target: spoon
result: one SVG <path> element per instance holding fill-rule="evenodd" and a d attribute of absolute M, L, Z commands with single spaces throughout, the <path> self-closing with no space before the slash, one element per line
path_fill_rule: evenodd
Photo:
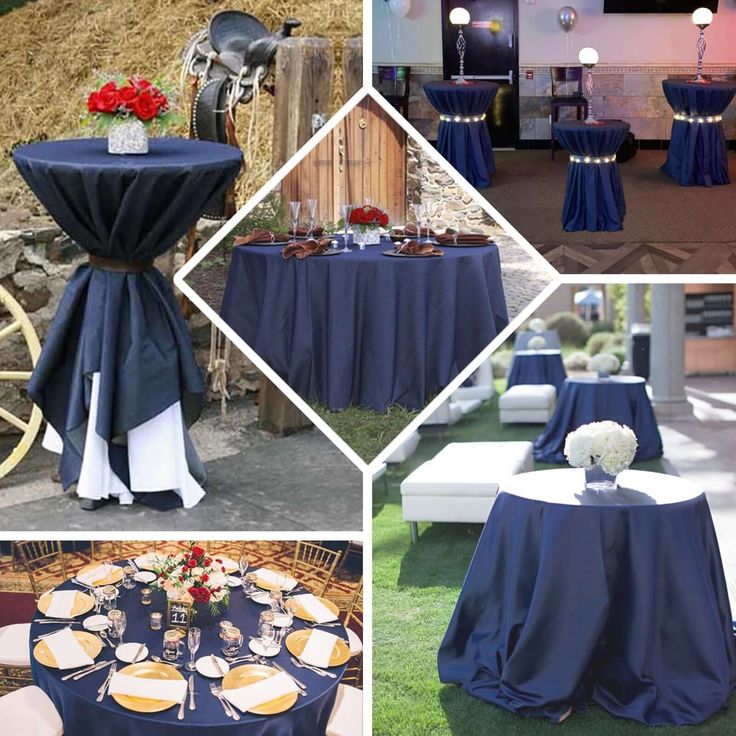
<path fill-rule="evenodd" d="M 150 659 L 157 663 L 162 663 L 173 667 L 179 670 L 183 665 L 181 664 L 169 662 L 155 655 L 151 655 Z"/>

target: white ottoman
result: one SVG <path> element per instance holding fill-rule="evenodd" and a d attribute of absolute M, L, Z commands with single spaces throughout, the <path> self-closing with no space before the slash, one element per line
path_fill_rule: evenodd
<path fill-rule="evenodd" d="M 547 423 L 553 414 L 556 400 L 556 390 L 554 386 L 546 384 L 534 385 L 514 385 L 499 397 L 499 418 L 501 423 Z"/>
<path fill-rule="evenodd" d="M 404 462 L 410 458 L 414 453 L 420 441 L 420 436 L 418 432 L 412 432 L 406 439 L 393 453 L 386 458 L 386 464 L 399 464 Z"/>
<path fill-rule="evenodd" d="M 422 426 L 448 427 L 454 425 L 462 418 L 463 414 L 462 410 L 459 404 L 453 401 L 451 397 L 445 401 L 423 421 Z"/>
<path fill-rule="evenodd" d="M 403 519 L 409 523 L 413 542 L 418 540 L 417 521 L 437 522 L 485 523 L 498 490 L 499 483 L 509 476 L 533 470 L 532 442 L 459 442 L 448 444 L 433 458 L 420 466 L 404 479 L 401 485 Z"/>

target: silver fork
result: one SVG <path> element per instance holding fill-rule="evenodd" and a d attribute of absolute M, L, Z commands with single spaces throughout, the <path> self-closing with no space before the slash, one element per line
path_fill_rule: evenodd
<path fill-rule="evenodd" d="M 298 667 L 307 669 L 321 676 L 326 676 L 336 680 L 337 675 L 324 669 L 307 663 L 299 659 L 292 656 L 291 661 Z"/>
<path fill-rule="evenodd" d="M 240 716 L 232 706 L 227 701 L 222 694 L 222 687 L 211 683 L 210 688 L 213 695 L 218 698 L 225 710 L 226 714 L 234 720 L 238 721 L 240 720 Z"/>
<path fill-rule="evenodd" d="M 103 684 L 98 691 L 97 702 L 102 702 L 105 696 L 107 690 L 111 682 L 112 678 L 116 671 L 117 663 L 113 663 L 108 672 L 108 674 Z"/>

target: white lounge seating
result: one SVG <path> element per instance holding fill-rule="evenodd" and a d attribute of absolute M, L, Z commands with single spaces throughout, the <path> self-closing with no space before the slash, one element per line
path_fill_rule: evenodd
<path fill-rule="evenodd" d="M 448 427 L 454 425 L 462 418 L 463 414 L 462 410 L 459 404 L 455 402 L 450 398 L 441 404 L 422 424 L 422 426 L 427 426 Z"/>
<path fill-rule="evenodd" d="M 7 733 L 16 736 L 63 736 L 63 724 L 60 716 L 51 700 L 40 688 L 34 685 L 18 689 L 0 698 L 0 722 Z"/>
<path fill-rule="evenodd" d="M 464 416 L 474 411 L 481 406 L 483 402 L 480 398 L 456 399 L 453 394 L 453 403 L 457 404 L 460 408 L 462 416 Z"/>
<path fill-rule="evenodd" d="M 397 464 L 402 463 L 409 459 L 414 453 L 420 441 L 420 436 L 418 432 L 412 432 L 407 438 L 386 460 L 386 464 Z"/>
<path fill-rule="evenodd" d="M 362 732 L 363 706 L 363 694 L 360 689 L 344 684 L 339 684 L 336 699 L 326 729 L 325 736 L 361 736 Z"/>
<path fill-rule="evenodd" d="M 554 386 L 547 384 L 531 385 L 521 384 L 512 387 L 499 397 L 499 418 L 501 423 L 539 423 L 546 424 L 552 416 L 556 400 L 556 390 Z"/>
<path fill-rule="evenodd" d="M 506 478 L 516 474 L 533 470 L 532 442 L 459 442 L 448 444 L 432 459 L 424 463 L 406 477 L 401 485 L 403 519 L 409 523 L 413 542 L 418 540 L 418 522 L 484 523 L 489 514 L 500 483 Z"/>
<path fill-rule="evenodd" d="M 351 629 L 347 627 L 346 631 L 348 636 L 348 638 L 350 657 L 358 656 L 362 652 L 363 648 L 362 642 L 359 636 Z"/>
<path fill-rule="evenodd" d="M 460 402 L 473 399 L 478 399 L 482 402 L 491 399 L 495 393 L 495 389 L 493 381 L 493 373 L 491 361 L 489 360 L 482 364 L 472 375 L 474 385 L 462 386 L 455 391 L 452 396 L 453 400 Z"/>
<path fill-rule="evenodd" d="M 30 624 L 13 624 L 0 627 L 0 665 L 12 667 L 31 667 L 30 650 Z"/>

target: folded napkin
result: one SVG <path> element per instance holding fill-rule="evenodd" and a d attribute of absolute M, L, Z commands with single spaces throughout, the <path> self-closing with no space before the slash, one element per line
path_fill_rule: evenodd
<path fill-rule="evenodd" d="M 468 233 L 458 232 L 456 238 L 450 231 L 436 235 L 436 240 L 441 244 L 454 244 L 456 239 L 457 244 L 487 244 L 492 242 L 492 238 L 481 233 Z"/>
<path fill-rule="evenodd" d="M 265 568 L 260 568 L 255 571 L 258 578 L 273 585 L 277 585 L 281 588 L 288 591 L 292 590 L 297 585 L 297 581 L 287 575 Z"/>
<path fill-rule="evenodd" d="M 424 243 L 416 241 L 395 243 L 395 252 L 407 255 L 417 255 L 430 257 L 433 256 L 443 256 L 444 252 L 440 249 L 435 247 L 432 243 Z"/>
<path fill-rule="evenodd" d="M 94 660 L 87 654 L 82 646 L 77 640 L 72 630 L 68 627 L 43 638 L 57 664 L 58 668 L 62 670 L 76 668 L 94 664 Z"/>
<path fill-rule="evenodd" d="M 338 637 L 329 633 L 315 628 L 311 630 L 309 637 L 305 646 L 299 658 L 305 662 L 312 665 L 325 668 L 330 666 L 330 661 L 334 647 Z"/>
<path fill-rule="evenodd" d="M 283 248 L 282 253 L 284 259 L 288 259 L 295 255 L 297 259 L 303 259 L 313 255 L 318 255 L 324 253 L 330 249 L 331 242 L 331 238 L 322 238 L 318 240 L 311 239 L 303 241 L 293 241 Z"/>
<path fill-rule="evenodd" d="M 276 675 L 236 689 L 223 689 L 223 696 L 243 713 L 287 694 L 298 692 L 298 688 L 289 675 L 284 672 L 280 672 Z"/>
<path fill-rule="evenodd" d="M 111 679 L 109 690 L 110 694 L 124 695 L 141 698 L 176 702 L 181 703 L 187 695 L 187 680 L 165 680 L 135 677 L 116 672 Z"/>
<path fill-rule="evenodd" d="M 76 579 L 86 585 L 94 586 L 97 581 L 105 579 L 111 576 L 118 569 L 115 565 L 109 564 L 102 564 L 87 572 L 82 574 L 77 574 Z"/>
<path fill-rule="evenodd" d="M 319 623 L 325 623 L 338 620 L 337 616 L 319 600 L 312 594 L 302 594 L 291 597 L 303 608 Z"/>
<path fill-rule="evenodd" d="M 285 233 L 276 232 L 263 228 L 254 228 L 251 232 L 244 236 L 237 236 L 233 242 L 234 246 L 253 244 L 265 244 L 275 242 L 282 242 L 290 240 L 291 236 Z"/>
<path fill-rule="evenodd" d="M 73 590 L 67 590 L 63 591 L 55 591 L 50 594 L 50 601 L 45 616 L 52 618 L 69 618 L 74 617 L 72 613 L 75 603 L 77 591 Z"/>

